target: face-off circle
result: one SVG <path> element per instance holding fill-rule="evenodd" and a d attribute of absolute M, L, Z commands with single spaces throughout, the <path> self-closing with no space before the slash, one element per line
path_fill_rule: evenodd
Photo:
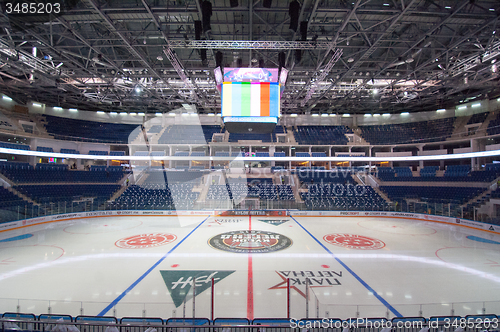
<path fill-rule="evenodd" d="M 176 235 L 172 234 L 164 233 L 153 233 L 149 234 L 144 234 L 136 235 L 124 238 L 119 240 L 115 242 L 115 245 L 120 248 L 129 249 L 139 249 L 146 248 L 155 247 L 167 244 L 172 242 L 177 239 Z"/>
<path fill-rule="evenodd" d="M 385 247 L 385 243 L 380 240 L 364 236 L 357 235 L 353 234 L 348 234 L 339 233 L 335 234 L 331 234 L 325 235 L 323 239 L 327 242 L 331 244 L 343 247 L 352 249 L 371 250 L 375 250 L 380 249 Z"/>
<path fill-rule="evenodd" d="M 233 231 L 220 234 L 213 237 L 208 241 L 209 245 L 217 249 L 237 253 L 264 253 L 277 251 L 285 249 L 292 245 L 291 239 L 283 235 L 274 232 L 254 230 L 243 230 L 239 231 Z"/>

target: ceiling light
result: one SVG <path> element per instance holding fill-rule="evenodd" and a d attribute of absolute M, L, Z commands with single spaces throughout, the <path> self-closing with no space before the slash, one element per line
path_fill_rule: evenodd
<path fill-rule="evenodd" d="M 388 117 L 391 115 L 388 113 L 384 113 L 383 115 L 384 117 Z"/>
<path fill-rule="evenodd" d="M 176 116 L 176 114 L 172 112 L 168 114 L 170 115 L 168 116 Z"/>
<path fill-rule="evenodd" d="M 121 112 L 118 114 L 123 115 L 127 115 L 127 113 L 125 112 Z"/>
<path fill-rule="evenodd" d="M 103 111 L 96 111 L 98 112 L 96 113 L 101 115 L 106 113 Z"/>
<path fill-rule="evenodd" d="M 130 112 L 129 115 L 134 116 L 138 115 L 137 114 L 136 112 Z"/>
<path fill-rule="evenodd" d="M 384 3 L 383 6 L 389 6 L 389 4 L 388 3 Z"/>
<path fill-rule="evenodd" d="M 213 117 L 216 115 L 214 113 L 210 113 L 206 115 L 209 116 Z"/>
<path fill-rule="evenodd" d="M 320 117 L 326 117 L 330 116 L 326 113 L 324 113 L 320 115 L 322 116 Z"/>
<path fill-rule="evenodd" d="M 290 117 L 296 117 L 299 115 L 295 114 L 291 114 Z"/>
<path fill-rule="evenodd" d="M 477 104 L 472 104 L 471 107 L 474 108 L 480 107 L 482 105 L 479 103 L 475 103 Z"/>
<path fill-rule="evenodd" d="M 491 8 L 488 10 L 494 12 L 496 10 L 493 8 Z"/>
<path fill-rule="evenodd" d="M 364 114 L 364 117 L 372 117 L 372 115 L 368 113 Z"/>
<path fill-rule="evenodd" d="M 446 111 L 446 109 L 439 109 L 435 112 L 441 113 Z"/>
<path fill-rule="evenodd" d="M 119 113 L 115 112 L 111 112 L 108 114 L 112 115 L 116 115 Z"/>
<path fill-rule="evenodd" d="M 135 92 L 137 93 L 141 93 L 142 91 L 142 87 L 139 85 L 138 84 L 135 88 Z"/>
<path fill-rule="evenodd" d="M 62 62 L 58 64 L 55 68 L 59 68 L 64 64 Z"/>
<path fill-rule="evenodd" d="M 190 113 L 191 116 L 196 116 L 199 114 L 195 113 Z"/>
<path fill-rule="evenodd" d="M 337 115 L 334 113 L 329 114 L 330 117 L 334 117 Z"/>
<path fill-rule="evenodd" d="M 320 114 L 315 114 L 317 113 L 310 115 L 313 117 L 318 117 L 319 115 Z"/>
<path fill-rule="evenodd" d="M 403 112 L 399 115 L 404 116 L 408 116 L 409 114 L 409 112 Z"/>
<path fill-rule="evenodd" d="M 160 54 L 158 57 L 157 55 L 157 60 L 160 61 L 164 60 L 163 59 L 163 58 Z"/>
<path fill-rule="evenodd" d="M 350 57 L 351 58 L 348 58 L 347 62 L 350 63 L 354 61 L 354 58 Z"/>
<path fill-rule="evenodd" d="M 2 95 L 2 99 L 8 101 L 12 101 L 12 98 L 9 97 L 4 95 L 3 97 Z"/>
<path fill-rule="evenodd" d="M 36 103 L 31 104 L 35 107 L 42 107 L 42 104 Z"/>
<path fill-rule="evenodd" d="M 143 116 L 146 114 L 144 112 L 140 112 L 139 111 L 138 116 Z"/>
<path fill-rule="evenodd" d="M 445 6 L 445 9 L 451 9 L 451 7 L 449 6 Z"/>
<path fill-rule="evenodd" d="M 184 116 L 188 116 L 190 114 L 188 113 L 183 113 L 180 115 Z"/>
<path fill-rule="evenodd" d="M 154 114 L 157 116 L 161 116 L 164 114 L 162 113 L 158 112 Z"/>
<path fill-rule="evenodd" d="M 79 110 L 75 108 L 70 108 L 69 111 L 72 112 L 76 112 Z"/>
<path fill-rule="evenodd" d="M 64 109 L 61 107 L 53 107 L 53 110 L 61 111 Z"/>
<path fill-rule="evenodd" d="M 373 114 L 373 117 L 380 117 L 380 114 Z"/>
<path fill-rule="evenodd" d="M 221 115 L 221 113 L 218 113 L 215 115 L 220 117 Z"/>
<path fill-rule="evenodd" d="M 374 95 L 378 94 L 378 89 L 373 89 L 373 94 L 376 94 Z"/>
<path fill-rule="evenodd" d="M 350 114 L 349 113 L 345 113 L 341 116 L 346 117 L 350 117 Z"/>

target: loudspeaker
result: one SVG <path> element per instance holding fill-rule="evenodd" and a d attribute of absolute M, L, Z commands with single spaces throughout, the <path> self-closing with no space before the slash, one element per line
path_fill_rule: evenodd
<path fill-rule="evenodd" d="M 298 63 L 302 60 L 301 59 L 302 51 L 300 49 L 296 49 L 298 50 L 295 50 L 295 62 Z"/>
<path fill-rule="evenodd" d="M 288 27 L 292 30 L 296 32 L 298 27 L 298 21 L 300 13 L 300 5 L 298 1 L 294 0 L 289 4 L 289 6 L 290 26 Z"/>
<path fill-rule="evenodd" d="M 300 29 L 301 39 L 302 41 L 306 41 L 307 40 L 307 36 L 308 22 L 306 21 L 302 21 L 300 24 Z"/>
<path fill-rule="evenodd" d="M 203 31 L 207 32 L 211 30 L 210 18 L 212 14 L 212 5 L 210 1 L 206 0 L 202 1 L 202 19 Z"/>
<path fill-rule="evenodd" d="M 279 69 L 281 70 L 282 67 L 285 67 L 286 57 L 286 56 L 285 52 L 280 52 L 278 55 L 278 61 Z"/>
<path fill-rule="evenodd" d="M 241 58 L 238 58 L 237 61 L 237 66 L 238 68 L 242 68 L 243 66 L 243 62 Z"/>
<path fill-rule="evenodd" d="M 222 67 L 223 57 L 223 53 L 219 51 L 217 51 L 215 55 L 216 67 Z"/>
<path fill-rule="evenodd" d="M 201 49 L 200 52 L 201 59 L 203 63 L 205 63 L 207 59 L 207 50 L 205 49 Z"/>
<path fill-rule="evenodd" d="M 202 22 L 198 20 L 196 20 L 194 21 L 195 33 L 195 40 L 199 40 L 201 39 L 202 29 Z"/>
<path fill-rule="evenodd" d="M 264 59 L 261 58 L 257 61 L 259 61 L 259 68 L 265 68 L 264 65 L 265 67 L 265 63 Z"/>
<path fill-rule="evenodd" d="M 238 5 L 238 0 L 230 0 L 230 6 L 234 8 L 234 7 L 238 7 L 239 3 Z"/>
<path fill-rule="evenodd" d="M 272 0 L 263 0 L 263 4 L 262 2 L 264 8 L 271 8 L 272 2 Z"/>

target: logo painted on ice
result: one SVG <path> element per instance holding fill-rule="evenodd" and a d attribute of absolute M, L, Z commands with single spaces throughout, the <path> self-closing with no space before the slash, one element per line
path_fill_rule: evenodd
<path fill-rule="evenodd" d="M 331 234 L 325 235 L 323 239 L 327 242 L 331 244 L 343 247 L 352 249 L 371 250 L 375 250 L 380 249 L 385 247 L 385 243 L 380 240 L 364 236 L 352 234 L 347 234 L 339 233 L 337 234 Z"/>
<path fill-rule="evenodd" d="M 287 222 L 289 220 L 285 219 L 257 219 L 260 221 L 269 224 L 273 225 L 278 226 L 282 224 Z"/>
<path fill-rule="evenodd" d="M 177 236 L 173 234 L 163 233 L 151 233 L 149 234 L 144 234 L 136 235 L 124 238 L 119 240 L 115 242 L 115 245 L 120 248 L 129 249 L 139 249 L 146 248 L 155 247 L 170 243 L 176 240 Z"/>
<path fill-rule="evenodd" d="M 277 251 L 285 249 L 292 245 L 292 240 L 283 235 L 274 232 L 254 230 L 243 230 L 239 231 L 233 231 L 220 234 L 213 237 L 208 241 L 209 245 L 220 250 L 238 253 L 264 253 Z"/>
<path fill-rule="evenodd" d="M 192 288 L 194 279 L 196 283 L 196 292 L 195 296 L 199 295 L 207 289 L 211 287 L 211 281 L 213 277 L 215 283 L 217 283 L 231 274 L 235 272 L 235 270 L 229 271 L 210 271 L 196 270 L 186 271 L 188 270 L 180 271 L 175 271 L 165 270 L 160 272 L 169 292 L 176 307 L 179 307 L 186 300 L 193 298 L 193 292 L 189 290 Z"/>

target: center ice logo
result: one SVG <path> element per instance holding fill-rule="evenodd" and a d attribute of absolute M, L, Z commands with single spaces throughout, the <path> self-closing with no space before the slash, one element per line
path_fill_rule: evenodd
<path fill-rule="evenodd" d="M 277 233 L 265 231 L 253 230 L 242 230 L 240 231 L 234 231 L 223 233 L 213 237 L 208 241 L 209 245 L 216 249 L 238 253 L 263 253 L 272 252 L 285 249 L 291 246 L 292 242 L 288 237 Z"/>

